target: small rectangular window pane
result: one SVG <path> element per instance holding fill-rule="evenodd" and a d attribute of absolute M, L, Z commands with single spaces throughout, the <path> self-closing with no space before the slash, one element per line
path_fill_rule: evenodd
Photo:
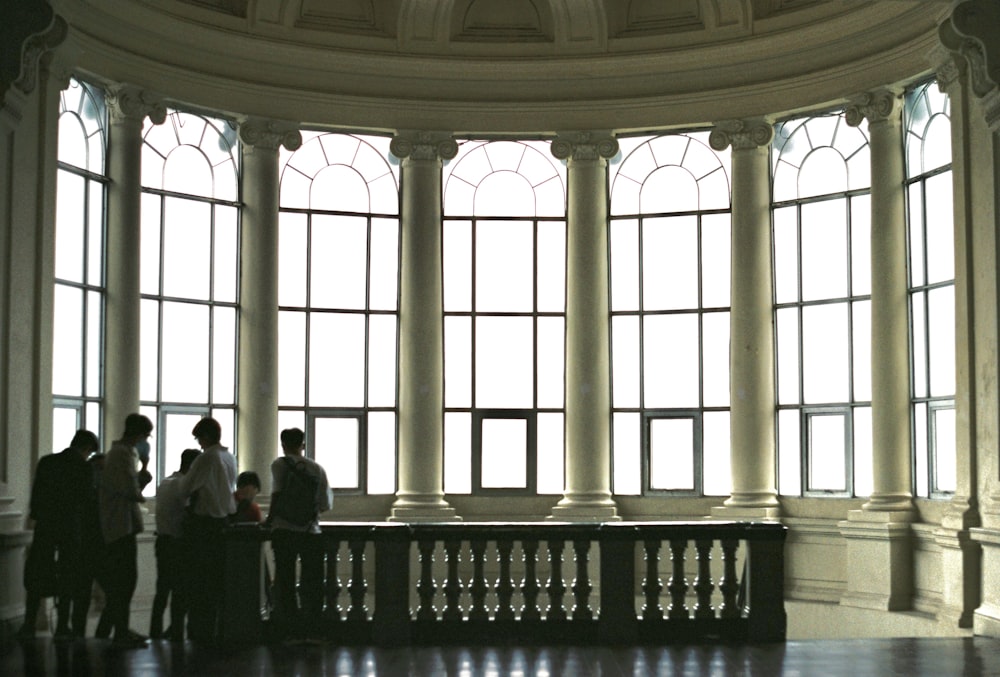
<path fill-rule="evenodd" d="M 443 229 L 443 266 L 444 310 L 448 312 L 472 311 L 472 236 L 471 223 L 467 221 L 445 221 Z"/>
<path fill-rule="evenodd" d="M 935 481 L 934 491 L 939 493 L 944 492 L 951 493 L 955 492 L 957 487 L 956 449 L 956 421 L 954 408 L 937 408 L 933 410 L 934 441 Z"/>
<path fill-rule="evenodd" d="M 310 294 L 311 306 L 315 308 L 350 309 L 361 310 L 365 309 L 368 253 L 367 246 L 367 220 L 363 217 L 313 215 L 312 220 L 310 251 Z"/>
<path fill-rule="evenodd" d="M 214 417 L 220 425 L 221 433 L 221 441 L 222 445 L 228 447 L 239 459 L 239 445 L 237 444 L 235 418 L 235 410 L 229 407 L 221 408 L 211 408 L 210 416 Z"/>
<path fill-rule="evenodd" d="M 778 403 L 783 404 L 799 404 L 799 310 L 795 308 L 783 308 L 776 311 L 776 331 L 777 349 Z"/>
<path fill-rule="evenodd" d="M 871 301 L 861 301 L 851 304 L 852 312 L 853 349 L 853 384 L 854 390 L 853 397 L 854 401 L 871 401 L 871 348 L 872 344 L 871 323 Z"/>
<path fill-rule="evenodd" d="M 156 195 L 143 193 L 141 199 L 141 248 L 140 285 L 142 294 L 158 294 L 160 290 L 160 240 L 161 198 Z"/>
<path fill-rule="evenodd" d="M 871 291 L 871 201 L 869 195 L 860 195 L 851 199 L 851 245 L 852 259 L 851 264 L 852 286 L 851 291 L 853 295 L 869 295 Z"/>
<path fill-rule="evenodd" d="M 616 311 L 639 310 L 639 267 L 638 220 L 616 220 L 611 222 L 610 231 L 611 281 L 611 310 Z"/>
<path fill-rule="evenodd" d="M 798 244 L 797 207 L 785 207 L 773 210 L 775 299 L 777 303 L 789 303 L 799 300 L 798 283 Z"/>
<path fill-rule="evenodd" d="M 83 293 L 80 289 L 56 283 L 54 290 L 53 310 L 52 390 L 54 394 L 70 396 L 81 396 L 83 392 L 83 337 L 82 333 L 84 301 Z"/>
<path fill-rule="evenodd" d="M 477 312 L 531 312 L 534 308 L 534 267 L 533 225 L 529 222 L 479 221 L 476 226 L 476 280 L 475 287 Z"/>
<path fill-rule="evenodd" d="M 537 257 L 538 285 L 538 312 L 565 312 L 565 284 L 566 276 L 565 226 L 564 222 L 550 222 L 542 221 L 537 224 L 538 253 Z"/>
<path fill-rule="evenodd" d="M 231 307 L 214 307 L 212 367 L 213 372 L 212 395 L 212 404 L 235 404 L 236 390 L 235 376 L 237 371 L 236 356 L 236 309 Z M 273 388 L 273 383 L 268 385 Z"/>
<path fill-rule="evenodd" d="M 663 315 L 645 316 L 644 321 L 643 354 L 645 406 L 650 408 L 695 407 L 699 405 L 699 360 L 697 316 L 690 314 L 680 315 Z"/>
<path fill-rule="evenodd" d="M 59 170 L 57 174 L 55 258 L 55 278 L 62 280 L 76 282 L 84 282 L 84 262 L 86 229 L 85 224 L 85 200 L 86 182 L 82 177 L 64 170 Z"/>
<path fill-rule="evenodd" d="M 673 419 L 661 418 L 651 420 L 649 426 L 649 481 L 650 489 L 663 490 L 695 490 L 694 463 L 694 420 L 682 418 Z"/>
<path fill-rule="evenodd" d="M 85 395 L 89 397 L 100 397 L 102 379 L 101 368 L 103 353 L 102 330 L 104 318 L 103 313 L 104 297 L 102 292 L 91 291 L 86 294 L 87 310 L 87 320 L 86 373 Z"/>
<path fill-rule="evenodd" d="M 190 303 L 163 303 L 162 353 L 162 401 L 177 402 L 208 403 L 209 399 L 209 307 Z"/>
<path fill-rule="evenodd" d="M 373 218 L 371 225 L 371 254 L 370 293 L 369 308 L 375 310 L 397 310 L 399 261 L 399 235 L 398 220 Z"/>
<path fill-rule="evenodd" d="M 103 286 L 104 282 L 103 270 L 104 250 L 103 242 L 105 221 L 104 216 L 104 185 L 96 181 L 89 181 L 89 188 L 90 195 L 89 200 L 88 230 L 87 235 L 88 239 L 87 250 L 88 259 L 87 268 L 87 283 L 96 286 Z"/>
<path fill-rule="evenodd" d="M 873 478 L 872 411 L 871 407 L 855 407 L 853 411 L 854 495 L 860 497 L 869 497 L 873 490 Z"/>
<path fill-rule="evenodd" d="M 527 421 L 523 419 L 485 419 L 482 421 L 481 462 L 482 473 L 480 481 L 483 488 L 525 488 L 527 484 Z"/>
<path fill-rule="evenodd" d="M 908 202 L 909 265 L 910 281 L 911 286 L 921 286 L 926 284 L 926 277 L 924 257 L 924 250 L 925 234 L 924 229 L 922 191 L 923 185 L 920 181 L 910 185 L 907 192 Z"/>
<path fill-rule="evenodd" d="M 301 406 L 305 404 L 306 350 L 306 313 L 279 311 L 278 356 L 279 406 Z"/>
<path fill-rule="evenodd" d="M 614 316 L 612 320 L 612 360 L 613 402 L 615 408 L 639 407 L 640 384 L 639 318 L 635 316 Z"/>
<path fill-rule="evenodd" d="M 801 460 L 800 413 L 798 409 L 792 410 L 779 410 L 778 415 L 778 428 L 777 432 L 779 472 L 779 493 L 783 495 L 796 496 L 801 495 L 802 491 L 801 482 Z"/>
<path fill-rule="evenodd" d="M 393 494 L 396 489 L 396 412 L 370 412 L 368 416 L 368 426 L 367 463 L 368 479 L 367 494 Z"/>
<path fill-rule="evenodd" d="M 927 341 L 926 337 L 927 325 L 926 309 L 927 291 L 916 291 L 911 296 L 911 312 L 912 324 L 911 347 L 913 369 L 912 386 L 914 397 L 926 397 L 928 393 Z"/>
<path fill-rule="evenodd" d="M 239 259 L 239 248 L 237 223 L 238 215 L 237 208 L 223 205 L 215 205 L 215 216 L 214 269 L 212 272 L 214 277 L 214 300 L 220 302 L 235 302 L 237 298 L 237 263 Z"/>
<path fill-rule="evenodd" d="M 211 249 L 211 206 L 207 203 L 184 199 L 167 197 L 165 201 L 163 269 L 163 293 L 167 296 L 203 300 L 210 299 Z"/>
<path fill-rule="evenodd" d="M 471 318 L 449 316 L 444 318 L 445 338 L 445 407 L 471 407 L 472 360 Z"/>
<path fill-rule="evenodd" d="M 642 280 L 643 310 L 689 309 L 698 307 L 698 265 L 697 220 L 693 215 L 667 218 L 651 218 L 643 220 L 642 235 Z"/>
<path fill-rule="evenodd" d="M 75 408 L 57 406 L 53 408 L 52 414 L 53 418 L 52 422 L 53 426 L 52 435 L 53 452 L 56 452 L 69 446 L 75 433 L 79 427 L 79 411 Z M 91 432 L 97 433 L 96 427 Z"/>
<path fill-rule="evenodd" d="M 308 255 L 307 216 L 302 214 L 282 212 L 279 217 L 279 281 L 278 286 L 279 306 L 306 307 L 306 280 Z"/>
<path fill-rule="evenodd" d="M 915 472 L 916 490 L 916 495 L 925 498 L 929 496 L 929 489 L 930 485 L 928 456 L 929 452 L 928 421 L 928 408 L 925 402 L 916 402 L 913 408 L 914 423 L 913 427 L 914 433 Z"/>
<path fill-rule="evenodd" d="M 533 322 L 531 317 L 478 317 L 476 321 L 476 381 L 475 388 L 476 406 L 486 408 L 530 408 L 534 406 L 533 387 L 534 383 Z"/>
<path fill-rule="evenodd" d="M 539 317 L 537 321 L 538 343 L 537 371 L 538 397 L 537 406 L 545 408 L 559 408 L 563 406 L 564 388 L 564 319 L 560 317 Z"/>
<path fill-rule="evenodd" d="M 397 332 L 395 315 L 371 315 L 369 321 L 369 350 L 368 377 L 369 381 L 368 404 L 374 407 L 391 407 L 395 405 L 396 393 L 396 364 L 397 360 L 396 343 Z"/>
<path fill-rule="evenodd" d="M 314 419 L 314 438 L 307 441 L 307 447 L 312 453 L 313 457 L 327 472 L 328 481 L 333 489 L 359 489 L 359 422 L 357 418 L 326 417 Z"/>
<path fill-rule="evenodd" d="M 613 475 L 614 493 L 621 495 L 638 495 L 641 491 L 641 466 L 640 415 L 636 413 L 614 413 L 613 418 L 613 441 L 614 445 L 613 456 Z"/>
<path fill-rule="evenodd" d="M 446 412 L 444 418 L 444 474 L 445 492 L 449 494 L 471 494 L 471 415 L 467 412 Z"/>
<path fill-rule="evenodd" d="M 159 328 L 159 303 L 154 300 L 141 300 L 140 316 L 140 399 L 148 401 L 158 401 L 158 382 L 159 366 L 158 362 L 159 354 L 158 350 Z"/>
<path fill-rule="evenodd" d="M 560 413 L 538 413 L 537 418 L 537 429 L 536 433 L 537 441 L 537 494 L 561 494 L 564 490 L 564 415 Z"/>
<path fill-rule="evenodd" d="M 179 469 L 182 454 L 185 449 L 199 449 L 198 443 L 191 434 L 194 427 L 202 417 L 202 413 L 178 413 L 168 412 L 163 415 L 162 429 L 155 429 L 149 440 L 152 448 L 158 443 L 163 455 L 162 471 L 164 476 L 168 476 Z M 227 440 L 223 440 L 223 445 L 227 445 Z M 158 436 L 158 440 L 153 439 Z"/>
<path fill-rule="evenodd" d="M 846 490 L 845 482 L 846 474 L 846 424 L 844 416 L 840 414 L 808 415 L 809 491 L 829 491 L 842 492 Z"/>
<path fill-rule="evenodd" d="M 846 297 L 847 293 L 847 274 L 848 270 L 846 218 L 846 208 L 843 200 L 831 200 L 802 205 L 802 292 L 804 301 L 821 299 Z"/>
<path fill-rule="evenodd" d="M 803 374 L 805 403 L 845 402 L 848 398 L 848 379 L 850 374 L 848 360 L 847 303 L 803 307 Z"/>
<path fill-rule="evenodd" d="M 730 214 L 711 214 L 702 218 L 702 306 L 707 308 L 726 307 L 730 306 L 731 245 Z"/>
<path fill-rule="evenodd" d="M 729 364 L 730 330 L 730 317 L 728 312 L 714 312 L 703 315 L 703 373 L 704 405 L 716 407 L 729 406 L 730 374 Z"/>
<path fill-rule="evenodd" d="M 732 489 L 731 462 L 730 413 L 726 412 L 705 412 L 703 416 L 703 494 L 710 496 L 730 496 Z"/>
<path fill-rule="evenodd" d="M 309 365 L 309 401 L 311 406 L 364 406 L 365 348 L 365 317 L 360 314 L 334 313 L 313 313 L 310 320 Z"/>
<path fill-rule="evenodd" d="M 930 395 L 936 397 L 953 395 L 955 391 L 955 371 L 956 367 L 955 344 L 955 311 L 954 286 L 950 286 L 933 289 L 928 292 L 928 307 L 929 314 L 928 323 L 930 343 Z"/>
<path fill-rule="evenodd" d="M 952 172 L 946 172 L 927 179 L 927 232 L 928 282 L 933 283 L 954 279 L 954 245 Z"/>

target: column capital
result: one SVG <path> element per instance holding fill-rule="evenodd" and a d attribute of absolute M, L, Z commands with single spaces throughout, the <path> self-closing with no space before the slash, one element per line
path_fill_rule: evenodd
<path fill-rule="evenodd" d="M 8 88 L 14 88 L 22 94 L 30 94 L 38 86 L 41 57 L 64 42 L 68 34 L 68 24 L 63 18 L 53 12 L 47 3 L 30 2 L 12 4 L 12 16 L 6 17 L 5 26 L 0 32 L 0 38 L 20 45 L 19 59 L 4 60 L 0 65 L 0 99 L 7 92 Z"/>
<path fill-rule="evenodd" d="M 845 110 L 846 121 L 849 126 L 858 127 L 866 118 L 870 125 L 883 122 L 900 121 L 901 95 L 897 92 L 890 89 L 880 89 L 865 93 L 856 98 Z"/>
<path fill-rule="evenodd" d="M 262 118 L 249 118 L 239 123 L 238 132 L 240 140 L 245 148 L 254 149 L 278 150 L 281 145 L 290 151 L 296 151 L 302 144 L 302 137 L 297 124 Z"/>
<path fill-rule="evenodd" d="M 154 94 L 148 91 L 132 85 L 122 85 L 108 92 L 106 100 L 111 122 L 120 124 L 129 121 L 142 121 L 147 115 L 154 124 L 162 124 L 166 118 L 166 108 L 162 100 Z"/>
<path fill-rule="evenodd" d="M 587 160 L 595 161 L 601 158 L 608 159 L 613 157 L 619 152 L 619 145 L 617 140 L 610 131 L 575 131 L 559 133 L 552 142 L 550 148 L 552 155 L 558 159 Z"/>
<path fill-rule="evenodd" d="M 1000 4 L 994 0 L 960 0 L 955 2 L 950 13 L 939 26 L 938 32 L 941 43 L 968 67 L 972 91 L 982 102 L 987 123 L 993 132 L 1000 131 L 1000 35 L 995 27 L 1000 24 Z"/>
<path fill-rule="evenodd" d="M 407 131 L 398 131 L 390 143 L 390 152 L 398 158 L 403 159 L 409 158 L 416 160 L 449 160 L 455 157 L 458 151 L 458 145 L 450 133 L 429 131 Z"/>
<path fill-rule="evenodd" d="M 966 66 L 964 59 L 960 58 L 940 44 L 930 53 L 929 60 L 935 73 L 935 78 L 939 88 L 943 93 L 948 93 L 950 89 L 960 82 L 962 76 L 965 72 Z"/>
<path fill-rule="evenodd" d="M 714 150 L 721 151 L 730 146 L 735 150 L 747 150 L 766 146 L 771 143 L 774 135 L 773 125 L 768 121 L 762 118 L 741 120 L 737 119 L 716 122 L 709 136 L 709 144 Z"/>

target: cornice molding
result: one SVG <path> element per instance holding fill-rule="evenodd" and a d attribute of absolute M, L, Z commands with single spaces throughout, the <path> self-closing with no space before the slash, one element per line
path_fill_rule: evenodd
<path fill-rule="evenodd" d="M 773 124 L 764 119 L 748 119 L 746 120 L 729 120 L 716 122 L 709 136 L 709 144 L 714 150 L 721 151 L 730 146 L 735 150 L 748 150 L 768 146 L 773 139 L 774 133 Z"/>
<path fill-rule="evenodd" d="M 855 99 L 845 110 L 845 118 L 848 125 L 854 127 L 860 126 L 863 121 L 867 119 L 870 125 L 888 122 L 900 122 L 902 98 L 899 93 L 889 89 L 881 89 L 872 92 L 868 92 Z"/>
<path fill-rule="evenodd" d="M 245 147 L 276 150 L 281 146 L 292 152 L 296 150 L 302 145 L 302 136 L 296 124 L 260 118 L 249 118 L 239 124 L 239 138 Z"/>
<path fill-rule="evenodd" d="M 448 160 L 453 158 L 457 155 L 458 149 L 457 143 L 452 137 L 450 133 L 442 132 L 418 131 L 401 131 L 390 141 L 390 152 L 399 159 L 425 160 Z"/>
<path fill-rule="evenodd" d="M 550 151 L 555 158 L 562 160 L 570 159 L 574 161 L 594 161 L 613 158 L 619 152 L 619 143 L 613 134 L 609 131 L 575 131 L 561 133 L 551 142 Z"/>
<path fill-rule="evenodd" d="M 141 121 L 148 116 L 153 123 L 158 125 L 163 123 L 166 118 L 166 106 L 160 98 L 147 90 L 130 85 L 121 85 L 109 91 L 106 98 L 110 119 L 113 124 L 118 124 L 130 121 Z"/>
<path fill-rule="evenodd" d="M 951 12 L 939 26 L 939 37 L 942 44 L 958 59 L 965 63 L 972 91 L 982 104 L 986 124 L 995 132 L 1000 132 L 1000 29 L 1000 3 L 996 0 L 958 0 L 953 6 Z"/>

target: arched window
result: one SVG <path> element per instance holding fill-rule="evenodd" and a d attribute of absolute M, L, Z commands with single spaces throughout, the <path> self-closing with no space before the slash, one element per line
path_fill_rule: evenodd
<path fill-rule="evenodd" d="M 718 153 L 709 147 L 706 133 L 696 133 L 619 139 L 622 160 L 610 164 L 611 323 L 613 410 L 613 486 L 615 494 L 646 494 L 729 495 L 730 489 L 729 380 L 730 231 L 729 151 Z"/>
<path fill-rule="evenodd" d="M 932 81 L 909 91 L 905 98 L 907 211 L 909 235 L 909 284 L 911 322 L 912 404 L 916 496 L 949 497 L 956 487 L 955 370 L 954 230 L 953 226 L 950 107 L 948 98 Z"/>
<path fill-rule="evenodd" d="M 191 430 L 200 417 L 211 414 L 222 424 L 223 444 L 235 445 L 239 237 L 238 151 L 235 128 L 230 122 L 170 109 L 162 126 L 146 120 L 143 132 L 142 161 L 140 383 L 141 410 L 154 421 L 158 466 L 147 491 L 152 491 L 161 476 L 179 467 L 181 451 L 193 445 Z"/>
<path fill-rule="evenodd" d="M 83 427 L 101 435 L 103 393 L 101 367 L 103 344 L 105 197 L 107 180 L 104 163 L 106 145 L 107 115 L 103 92 L 73 78 L 60 97 L 55 238 L 55 278 L 53 316 L 53 443 L 59 448 L 70 441 L 75 431 Z"/>
<path fill-rule="evenodd" d="M 868 141 L 862 129 L 848 126 L 843 113 L 788 121 L 777 126 L 772 149 L 774 273 L 777 364 L 779 492 L 786 495 L 864 496 L 871 493 L 870 260 L 870 166 Z"/>
<path fill-rule="evenodd" d="M 398 314 L 399 224 L 398 166 L 388 161 L 390 138 L 316 132 L 303 134 L 303 145 L 293 153 L 281 151 L 279 250 L 279 427 L 299 427 L 307 432 L 307 454 L 326 467 L 332 487 L 339 492 L 382 494 L 395 492 L 396 438 L 396 371 Z"/>
<path fill-rule="evenodd" d="M 450 493 L 562 493 L 563 474 L 566 194 L 565 167 L 550 155 L 548 142 L 510 141 L 467 141 L 443 172 L 443 222 L 445 355 L 445 492 Z"/>

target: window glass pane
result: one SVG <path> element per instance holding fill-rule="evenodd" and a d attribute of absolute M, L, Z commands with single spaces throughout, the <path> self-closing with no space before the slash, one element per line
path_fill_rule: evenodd
<path fill-rule="evenodd" d="M 703 315 L 703 389 L 705 406 L 729 406 L 730 372 L 730 318 L 729 313 L 716 312 Z"/>
<path fill-rule="evenodd" d="M 845 447 L 845 418 L 841 415 L 810 415 L 808 419 L 809 467 L 809 491 L 845 491 L 846 464 Z"/>
<path fill-rule="evenodd" d="M 104 231 L 105 227 L 104 186 L 96 181 L 89 181 L 89 206 L 87 242 L 87 283 L 94 286 L 104 286 Z"/>
<path fill-rule="evenodd" d="M 560 413 L 538 413 L 537 418 L 537 493 L 542 494 L 562 494 L 564 490 L 564 416 Z"/>
<path fill-rule="evenodd" d="M 928 408 L 925 402 L 915 402 L 913 406 L 914 425 L 913 423 L 914 437 L 916 496 L 928 498 L 930 483 L 928 457 L 929 453 L 928 420 Z"/>
<path fill-rule="evenodd" d="M 335 418 L 317 417 L 314 422 L 314 439 L 307 441 L 307 447 L 312 453 L 314 459 L 326 470 L 328 480 L 332 489 L 359 489 L 359 421 L 355 418 Z"/>
<path fill-rule="evenodd" d="M 163 303 L 162 346 L 162 400 L 169 402 L 190 402 L 207 403 L 209 399 L 208 379 L 209 375 L 209 307 L 185 303 Z"/>
<path fill-rule="evenodd" d="M 62 280 L 77 282 L 84 282 L 84 257 L 86 252 L 85 243 L 86 230 L 84 218 L 86 214 L 85 207 L 86 182 L 82 177 L 60 169 L 57 174 L 55 260 L 55 277 Z M 100 222 L 92 226 L 100 229 Z"/>
<path fill-rule="evenodd" d="M 705 495 L 716 496 L 730 496 L 732 489 L 731 460 L 730 416 L 728 412 L 705 412 L 703 418 L 703 490 Z"/>
<path fill-rule="evenodd" d="M 83 318 L 84 302 L 82 290 L 57 283 L 54 290 L 53 314 L 52 394 L 71 396 L 83 396 Z"/>
<path fill-rule="evenodd" d="M 872 407 L 857 407 L 853 409 L 854 495 L 860 497 L 869 497 L 873 491 L 873 462 L 872 429 Z"/>
<path fill-rule="evenodd" d="M 695 490 L 694 463 L 694 421 L 690 419 L 672 419 L 662 418 L 651 420 L 649 426 L 650 443 L 649 480 L 651 489 L 672 490 Z"/>
<path fill-rule="evenodd" d="M 935 452 L 934 457 L 936 465 L 935 472 L 935 492 L 955 492 L 957 488 L 956 448 L 956 417 L 954 408 L 938 408 L 934 410 L 934 438 Z"/>
<path fill-rule="evenodd" d="M 167 156 L 163 171 L 163 189 L 173 192 L 208 197 L 212 196 L 212 189 L 214 185 L 212 168 L 206 156 L 197 147 L 181 145 L 173 149 Z"/>
<path fill-rule="evenodd" d="M 61 407 L 53 407 L 53 429 L 52 431 L 53 453 L 68 447 L 79 426 L 78 422 L 79 418 L 78 410 L 75 408 Z"/>
<path fill-rule="evenodd" d="M 773 210 L 775 297 L 777 303 L 787 303 L 799 300 L 798 280 L 798 234 L 797 207 L 788 207 Z"/>
<path fill-rule="evenodd" d="M 152 448 L 163 455 L 162 463 L 158 464 L 164 476 L 168 476 L 179 469 L 182 454 L 185 449 L 199 449 L 197 441 L 193 439 L 191 432 L 203 415 L 199 413 L 185 413 L 168 411 L 163 414 L 162 419 L 159 423 L 153 418 L 155 428 L 149 440 Z M 155 495 L 155 486 L 153 491 L 147 495 Z M 147 485 L 147 492 L 154 483 Z M 223 438 L 223 445 L 227 445 L 227 440 Z M 150 466 L 157 465 L 151 461 Z"/>
<path fill-rule="evenodd" d="M 928 178 L 926 184 L 928 281 L 931 283 L 954 279 L 954 238 L 952 188 L 952 177 L 950 171 Z"/>
<path fill-rule="evenodd" d="M 86 296 L 87 308 L 86 329 L 87 335 L 86 356 L 86 378 L 85 395 L 89 397 L 99 397 L 102 393 L 102 380 L 101 367 L 103 363 L 104 348 L 103 341 L 103 313 L 104 297 L 103 290 L 99 291 L 89 291 Z"/>
<path fill-rule="evenodd" d="M 317 215 L 312 218 L 310 249 L 310 299 L 312 308 L 364 309 L 366 298 L 367 260 L 367 222 L 365 218 L 343 216 Z"/>
<path fill-rule="evenodd" d="M 645 406 L 652 408 L 699 406 L 699 364 L 697 315 L 657 315 L 644 317 L 643 364 Z"/>
<path fill-rule="evenodd" d="M 141 252 L 140 257 L 141 293 L 146 294 L 158 294 L 160 290 L 160 231 L 161 206 L 162 198 L 157 195 L 145 193 L 141 197 Z"/>
<path fill-rule="evenodd" d="M 371 204 L 367 185 L 362 177 L 351 168 L 341 165 L 330 165 L 322 169 L 313 178 L 310 190 L 309 208 L 315 210 L 335 210 L 362 213 L 370 211 Z"/>
<path fill-rule="evenodd" d="M 445 407 L 471 407 L 472 356 L 471 317 L 444 317 L 445 335 Z"/>
<path fill-rule="evenodd" d="M 211 252 L 211 206 L 207 203 L 177 198 L 165 198 L 163 273 L 163 294 L 172 297 L 206 300 L 210 298 Z"/>
<path fill-rule="evenodd" d="M 639 407 L 640 381 L 639 320 L 639 316 L 612 316 L 612 370 L 613 404 L 615 408 Z"/>
<path fill-rule="evenodd" d="M 483 419 L 482 424 L 482 453 L 481 460 L 482 466 L 481 487 L 486 488 L 523 488 L 527 486 L 527 421 L 523 419 Z"/>
<path fill-rule="evenodd" d="M 147 401 L 154 401 L 158 399 L 159 367 L 158 359 L 159 317 L 159 304 L 155 301 L 143 299 L 141 302 L 140 319 L 140 399 Z"/>
<path fill-rule="evenodd" d="M 783 308 L 776 311 L 776 322 L 778 394 L 778 403 L 783 404 L 799 404 L 799 308 Z"/>
<path fill-rule="evenodd" d="M 476 190 L 473 215 L 482 216 L 532 217 L 537 214 L 534 188 L 525 177 L 511 171 L 500 170 L 494 172 L 483 178 Z"/>
<path fill-rule="evenodd" d="M 470 311 L 472 298 L 472 234 L 471 223 L 467 221 L 445 221 L 443 235 L 443 269 L 444 291 L 444 308 L 446 312 Z"/>
<path fill-rule="evenodd" d="M 928 367 L 927 340 L 926 336 L 927 328 L 927 319 L 926 312 L 927 292 L 918 291 L 911 294 L 911 316 L 912 320 L 911 345 L 911 357 L 914 366 L 912 372 L 912 387 L 913 395 L 917 397 L 928 397 Z"/>
<path fill-rule="evenodd" d="M 58 135 L 58 161 L 83 169 L 88 168 L 88 154 L 89 150 L 86 135 L 86 131 L 79 116 L 73 112 L 64 112 L 59 116 Z"/>
<path fill-rule="evenodd" d="M 279 406 L 300 406 L 304 405 L 306 366 L 305 356 L 306 338 L 306 316 L 304 312 L 279 312 L 278 357 Z"/>
<path fill-rule="evenodd" d="M 848 170 L 843 156 L 834 149 L 827 147 L 821 147 L 816 149 L 807 156 L 799 172 L 798 181 L 798 197 L 808 197 L 840 192 L 848 190 Z M 810 128 L 814 121 L 815 117 L 810 123 Z"/>
<path fill-rule="evenodd" d="M 642 213 L 651 214 L 672 212 L 693 211 L 697 210 L 699 206 L 699 199 L 698 186 L 694 176 L 684 168 L 673 166 L 665 166 L 659 168 L 649 175 L 644 182 L 640 194 L 640 209 Z"/>
<path fill-rule="evenodd" d="M 843 297 L 847 295 L 847 277 L 848 267 L 845 204 L 843 199 L 802 205 L 802 280 L 803 300 L 810 300 Z"/>
<path fill-rule="evenodd" d="M 367 448 L 368 478 L 367 494 L 393 494 L 396 489 L 396 412 L 370 412 L 368 416 L 368 444 Z"/>
<path fill-rule="evenodd" d="M 956 365 L 955 342 L 955 311 L 954 286 L 950 286 L 933 289 L 928 292 L 928 324 L 930 343 L 930 396 L 949 396 L 955 394 L 955 373 Z"/>
<path fill-rule="evenodd" d="M 610 231 L 611 287 L 611 311 L 639 310 L 639 259 L 638 220 L 616 220 L 611 222 Z"/>
<path fill-rule="evenodd" d="M 803 307 L 803 366 L 804 398 L 806 403 L 844 402 L 848 401 L 848 381 L 850 372 L 848 359 L 847 304 L 840 303 Z"/>
<path fill-rule="evenodd" d="M 614 446 L 613 457 L 613 475 L 614 493 L 620 495 L 635 495 L 641 493 L 640 436 L 640 415 L 636 413 L 627 413 L 615 412 L 613 416 L 613 442 Z"/>
<path fill-rule="evenodd" d="M 534 309 L 533 290 L 534 254 L 532 224 L 528 222 L 503 222 L 481 221 L 476 225 L 476 309 L 480 312 L 506 311 L 511 312 L 529 312 Z"/>
<path fill-rule="evenodd" d="M 397 324 L 395 315 L 371 315 L 369 322 L 369 354 L 368 375 L 369 383 L 368 402 L 369 406 L 384 407 L 391 407 L 395 405 L 397 352 L 396 351 Z"/>
<path fill-rule="evenodd" d="M 926 285 L 926 278 L 924 256 L 924 242 L 925 238 L 923 204 L 923 182 L 917 182 L 908 186 L 907 193 L 908 203 L 909 263 L 910 282 L 912 286 Z"/>
<path fill-rule="evenodd" d="M 565 284 L 566 278 L 565 261 L 566 257 L 565 244 L 565 222 L 546 222 L 538 222 L 537 229 L 538 252 L 537 261 L 538 289 L 538 311 L 543 312 L 554 312 L 561 313 L 565 311 Z"/>
<path fill-rule="evenodd" d="M 309 350 L 309 403 L 313 406 L 364 406 L 365 350 L 365 317 L 360 314 L 332 313 L 312 313 L 310 323 Z"/>
<path fill-rule="evenodd" d="M 214 278 L 214 300 L 221 302 L 235 302 L 237 298 L 237 263 L 239 259 L 239 248 L 237 224 L 238 212 L 236 208 L 222 205 L 216 205 L 215 213 L 214 270 L 212 271 Z"/>
<path fill-rule="evenodd" d="M 487 408 L 529 408 L 534 406 L 533 389 L 534 360 L 533 351 L 533 324 L 530 317 L 478 317 L 476 321 L 476 375 L 475 394 L 477 406 Z"/>
<path fill-rule="evenodd" d="M 851 253 L 852 257 L 851 271 L 852 295 L 867 295 L 871 293 L 871 207 L 869 195 L 860 195 L 851 199 Z"/>
<path fill-rule="evenodd" d="M 538 343 L 537 369 L 538 407 L 559 408 L 563 406 L 564 388 L 564 319 L 560 317 L 539 317 L 537 321 Z"/>
<path fill-rule="evenodd" d="M 702 220 L 702 307 L 726 307 L 730 306 L 731 266 L 730 249 L 731 239 L 729 214 L 705 215 Z"/>
<path fill-rule="evenodd" d="M 923 161 L 923 171 L 929 171 L 952 163 L 951 140 L 951 125 L 948 115 L 935 115 L 931 120 L 927 128 L 927 132 L 923 149 L 924 156 Z M 945 99 L 947 95 L 941 94 Z"/>
<path fill-rule="evenodd" d="M 871 301 L 862 301 L 852 304 L 853 354 L 853 401 L 870 401 L 872 389 L 871 374 L 871 351 L 872 341 L 871 318 Z"/>
<path fill-rule="evenodd" d="M 397 290 L 399 254 L 399 234 L 398 221 L 394 219 L 376 219 L 371 220 L 371 260 L 369 308 L 373 310 L 396 310 L 398 306 L 397 301 L 398 295 Z"/>
<path fill-rule="evenodd" d="M 279 214 L 279 265 L 278 302 L 280 306 L 306 307 L 306 282 L 308 254 L 307 215 L 285 212 Z"/>
<path fill-rule="evenodd" d="M 642 241 L 643 270 L 642 277 L 643 309 L 650 310 L 693 308 L 698 305 L 698 266 L 697 219 L 691 215 L 682 217 L 647 219 L 643 220 Z"/>
<path fill-rule="evenodd" d="M 236 309 L 231 307 L 213 307 L 213 336 L 212 369 L 213 377 L 211 402 L 215 404 L 236 404 L 236 399 L 237 345 Z"/>
<path fill-rule="evenodd" d="M 471 494 L 471 414 L 467 412 L 446 412 L 444 418 L 444 460 L 445 469 L 444 476 L 445 492 L 449 494 Z"/>
<path fill-rule="evenodd" d="M 793 496 L 800 495 L 802 491 L 801 480 L 801 466 L 800 411 L 796 409 L 787 409 L 778 411 L 778 424 L 777 435 L 778 439 L 779 487 L 779 494 Z"/>

